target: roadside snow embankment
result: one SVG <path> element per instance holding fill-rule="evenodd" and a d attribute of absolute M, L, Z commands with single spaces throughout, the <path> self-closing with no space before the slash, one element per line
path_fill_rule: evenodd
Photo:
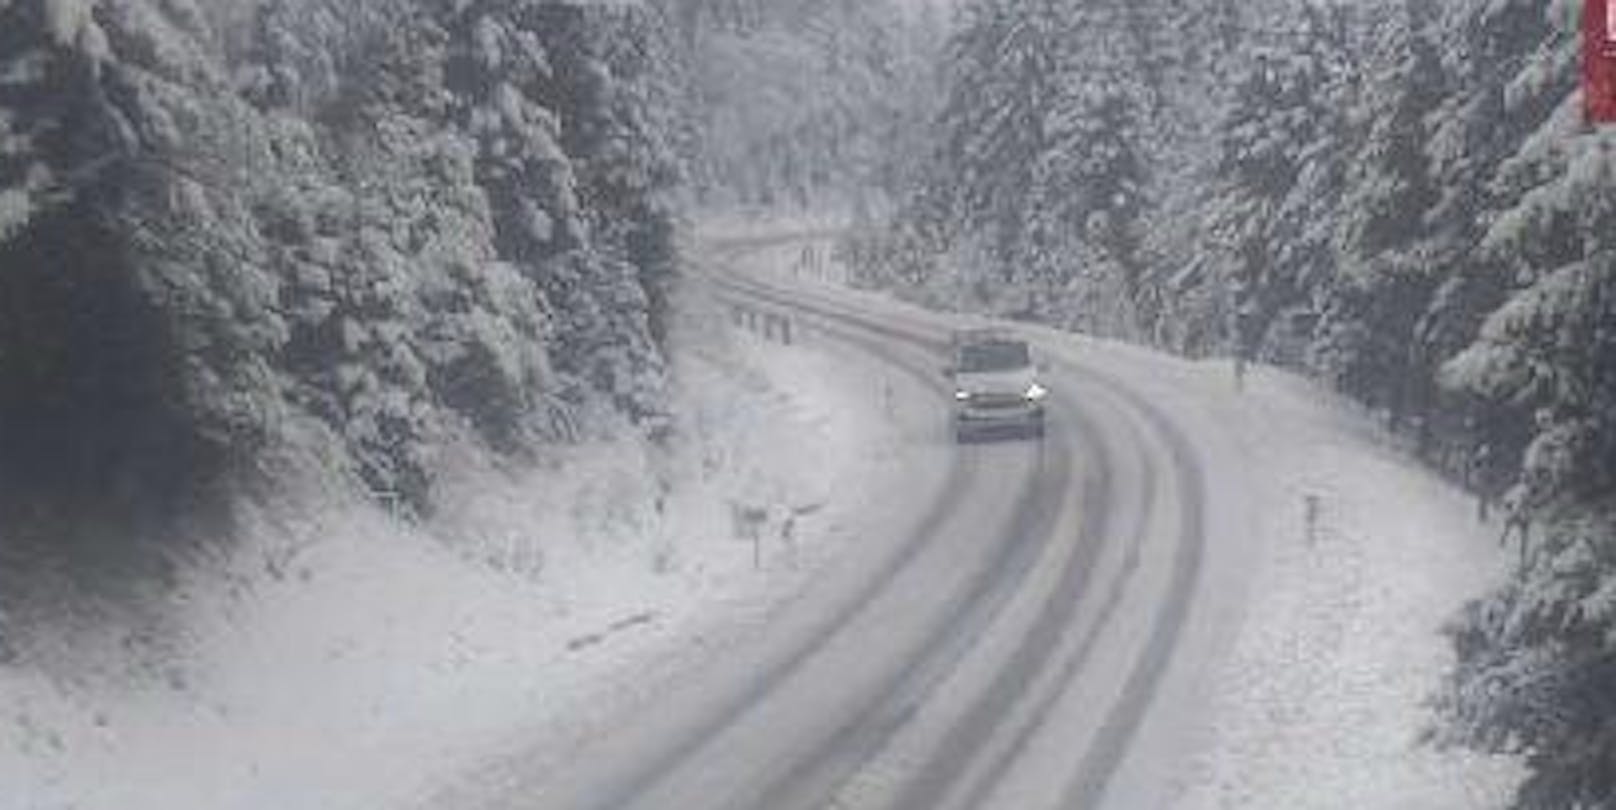
<path fill-rule="evenodd" d="M 1420 742 L 1432 716 L 1426 707 L 1453 655 L 1441 628 L 1503 572 L 1510 557 L 1496 546 L 1496 528 L 1477 523 L 1474 502 L 1461 490 L 1418 464 L 1361 410 L 1304 379 L 1270 368 L 1252 368 L 1240 385 L 1227 361 L 1188 361 L 1125 345 L 1036 330 L 1074 359 L 1134 388 L 1190 433 L 1201 459 L 1208 496 L 1208 549 L 1197 604 L 1195 640 L 1176 653 L 1177 686 L 1157 699 L 1154 744 L 1133 753 L 1136 793 L 1123 789 L 1109 806 L 1130 807 L 1139 799 L 1178 810 L 1386 808 L 1475 810 L 1504 807 L 1520 774 L 1516 761 L 1436 749 Z"/>
<path fill-rule="evenodd" d="M 1255 551 L 1243 623 L 1216 672 L 1210 711 L 1210 741 L 1183 780 L 1178 810 L 1206 808 L 1488 808 L 1503 807 L 1519 774 L 1516 763 L 1421 745 L 1421 731 L 1433 720 L 1425 705 L 1453 657 L 1441 628 L 1500 575 L 1509 557 L 1496 547 L 1494 529 L 1477 523 L 1474 503 L 1459 489 L 1414 462 L 1362 414 L 1303 380 L 1265 369 L 1250 376 L 1244 393 L 1235 393 L 1227 368 L 1207 368 L 1203 385 L 1247 459 L 1243 473 L 1250 487 Z"/>
<path fill-rule="evenodd" d="M 727 335 L 715 310 L 702 316 L 678 365 L 680 427 L 666 454 L 633 442 L 572 448 L 543 469 L 513 477 L 487 472 L 464 476 L 427 525 L 405 525 L 374 508 L 317 497 L 243 509 L 243 538 L 231 549 L 181 572 L 161 611 L 168 617 L 155 635 L 113 621 L 33 644 L 14 665 L 0 664 L 0 804 L 8 810 L 366 808 L 409 805 L 516 749 L 537 769 L 651 701 L 663 686 L 756 630 L 847 545 L 852 517 L 895 471 L 895 430 L 879 411 L 878 369 L 816 348 L 779 346 Z"/>

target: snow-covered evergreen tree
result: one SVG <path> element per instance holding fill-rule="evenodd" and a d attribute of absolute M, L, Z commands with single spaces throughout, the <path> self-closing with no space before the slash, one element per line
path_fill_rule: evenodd
<path fill-rule="evenodd" d="M 759 206 L 858 205 L 895 192 L 893 177 L 907 161 L 901 144 L 912 142 L 915 111 L 929 108 L 927 94 L 917 91 L 931 69 L 929 36 L 938 35 L 921 15 L 892 0 L 803 3 L 784 0 L 663 0 L 662 5 L 675 23 L 691 81 L 702 146 L 694 173 L 695 189 L 706 203 Z"/>
<path fill-rule="evenodd" d="M 965 5 L 961 23 L 944 54 L 947 95 L 934 127 L 940 134 L 920 191 L 908 201 L 891 242 L 863 239 L 854 252 L 873 281 L 885 273 L 917 280 L 946 300 L 1014 316 L 1113 333 L 1127 333 L 1141 297 L 1139 280 L 1147 265 L 1140 217 L 1147 206 L 1149 162 L 1142 135 L 1157 89 L 1151 82 L 1160 69 L 1138 23 L 1140 10 L 1121 3 L 1074 3 L 1063 0 L 1017 3 L 986 0 Z"/>
<path fill-rule="evenodd" d="M 1519 808 L 1602 807 L 1616 801 L 1611 693 L 1610 642 L 1616 628 L 1610 597 L 1616 585 L 1616 308 L 1616 170 L 1611 133 L 1583 131 L 1573 93 L 1576 21 L 1570 8 L 1510 4 L 1492 13 L 1477 13 L 1474 29 L 1516 43 L 1513 71 L 1489 93 L 1506 131 L 1518 134 L 1514 152 L 1497 165 L 1490 189 L 1496 210 L 1476 251 L 1479 269 L 1501 276 L 1496 283 L 1511 291 L 1506 302 L 1487 317 L 1476 342 L 1444 366 L 1443 382 L 1492 406 L 1515 431 L 1521 471 L 1512 497 L 1539 525 L 1521 568 L 1507 585 L 1474 604 L 1452 630 L 1459 662 L 1440 701 L 1447 739 L 1478 747 L 1526 754 L 1532 772 L 1516 799 Z M 1533 38 L 1503 29 L 1500 18 L 1526 21 Z"/>
<path fill-rule="evenodd" d="M 1438 702 L 1449 741 L 1528 754 L 1533 774 L 1518 797 L 1521 808 L 1604 807 L 1616 800 L 1609 652 L 1616 490 L 1616 397 L 1613 392 L 1612 136 L 1584 129 L 1575 97 L 1577 6 L 1557 0 L 1211 3 L 1195 15 L 1176 15 L 1153 4 L 968 2 L 945 56 L 946 105 L 936 123 L 929 166 L 884 234 L 862 235 L 850 245 L 863 279 L 939 304 L 990 310 L 1080 328 L 1113 330 L 1196 354 L 1232 350 L 1309 372 L 1413 431 L 1427 460 L 1471 473 L 1470 483 L 1491 497 L 1510 485 L 1512 518 L 1536 523 L 1525 566 L 1507 586 L 1481 600 L 1454 627 L 1460 662 Z M 1120 188 L 1131 203 L 1116 213 L 1104 205 Z M 1184 17 L 1197 20 L 1199 37 L 1182 37 Z M 1141 34 L 1140 16 L 1162 24 Z"/>
<path fill-rule="evenodd" d="M 1320 305 L 1316 294 L 1334 270 L 1329 223 L 1339 202 L 1345 169 L 1345 107 L 1354 78 L 1338 26 L 1318 13 L 1309 14 L 1293 40 L 1261 50 L 1237 74 L 1232 105 L 1220 127 L 1222 145 L 1204 221 L 1204 256 L 1199 284 L 1211 287 L 1207 299 L 1216 312 L 1212 327 L 1227 336 L 1233 352 L 1296 363 L 1304 353 Z"/>
<path fill-rule="evenodd" d="M 128 502 L 153 502 L 142 487 L 199 485 L 236 474 L 277 475 L 270 462 L 291 455 L 350 469 L 381 497 L 428 509 L 440 450 L 468 441 L 505 455 L 533 453 L 545 443 L 660 413 L 664 406 L 658 323 L 675 264 L 666 191 L 677 179 L 677 157 L 664 142 L 676 118 L 662 65 L 673 61 L 654 10 L 563 3 L 268 0 L 198 7 L 182 0 L 24 0 L 9 6 L 6 51 L 16 89 L 0 101 L 7 132 L 0 159 L 7 215 L 0 239 L 8 319 L 0 327 L 0 409 L 8 422 L 43 425 L 34 435 L 4 434 L 6 474 L 95 502 L 124 487 Z M 59 476 L 39 476 L 33 467 L 55 457 Z"/>

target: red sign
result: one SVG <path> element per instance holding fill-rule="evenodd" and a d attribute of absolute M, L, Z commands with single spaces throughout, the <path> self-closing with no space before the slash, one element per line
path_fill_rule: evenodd
<path fill-rule="evenodd" d="M 1616 123 L 1616 0 L 1585 0 L 1582 31 L 1582 83 L 1585 119 L 1591 123 Z"/>

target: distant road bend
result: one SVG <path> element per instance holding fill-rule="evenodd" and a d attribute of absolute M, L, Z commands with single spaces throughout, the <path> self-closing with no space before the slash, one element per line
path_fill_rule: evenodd
<path fill-rule="evenodd" d="M 857 572 L 858 581 L 791 612 L 758 648 L 719 664 L 711 677 L 594 749 L 556 781 L 488 805 L 589 810 L 927 810 L 1097 808 L 1115 802 L 1120 774 L 1151 771 L 1142 729 L 1172 727 L 1151 717 L 1165 682 L 1193 675 L 1174 663 L 1199 598 L 1206 543 L 1206 479 L 1187 431 L 1126 381 L 1084 364 L 1081 355 L 1045 346 L 1053 407 L 1046 441 L 954 446 L 945 428 L 941 349 L 950 323 L 864 296 L 764 279 L 747 265 L 760 249 L 780 244 L 756 240 L 713 246 L 712 288 L 725 304 L 789 316 L 810 338 L 862 353 L 937 392 L 938 410 L 913 417 L 934 427 L 925 449 L 950 466 L 941 490 L 921 503 L 902 537 L 885 538 L 880 565 Z"/>

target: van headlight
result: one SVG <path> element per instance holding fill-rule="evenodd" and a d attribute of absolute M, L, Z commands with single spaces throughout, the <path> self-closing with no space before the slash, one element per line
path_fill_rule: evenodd
<path fill-rule="evenodd" d="M 1048 394 L 1048 390 L 1036 382 L 1029 385 L 1024 394 L 1025 399 L 1032 401 L 1039 401 L 1044 399 Z"/>

